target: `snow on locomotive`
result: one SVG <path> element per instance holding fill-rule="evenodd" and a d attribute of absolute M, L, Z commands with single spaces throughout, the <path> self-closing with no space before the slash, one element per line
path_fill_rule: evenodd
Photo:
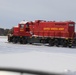
<path fill-rule="evenodd" d="M 13 27 L 13 32 L 12 33 L 8 35 L 8 40 L 9 42 L 18 43 L 24 44 L 31 43 L 29 44 L 36 43 L 47 43 L 51 46 L 55 46 L 53 45 L 58 46 L 71 47 L 76 45 L 76 41 L 75 30 L 75 22 L 71 21 L 66 21 L 64 22 L 60 21 L 62 22 L 51 21 L 37 20 L 33 22 L 32 21 L 30 22 L 23 21 L 18 24 L 18 26 Z"/>

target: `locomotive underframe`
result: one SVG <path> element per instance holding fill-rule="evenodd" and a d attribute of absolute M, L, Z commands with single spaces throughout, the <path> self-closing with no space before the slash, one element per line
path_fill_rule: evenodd
<path fill-rule="evenodd" d="M 22 36 L 9 36 L 8 34 L 8 41 L 11 42 L 15 43 L 28 44 L 37 43 L 41 43 L 46 44 L 46 43 L 50 45 L 48 46 L 55 46 L 59 47 L 60 46 L 67 47 L 71 47 L 76 46 L 76 38 L 70 39 L 72 38 L 62 38 L 48 37 L 36 37 L 32 36 L 34 37 Z"/>

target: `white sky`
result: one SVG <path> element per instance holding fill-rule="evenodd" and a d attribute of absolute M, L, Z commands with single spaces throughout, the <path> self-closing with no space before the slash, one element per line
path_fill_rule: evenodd
<path fill-rule="evenodd" d="M 31 21 L 39 19 L 45 20 L 49 20 L 62 21 L 71 20 L 76 22 L 76 15 L 75 17 L 76 13 L 76 0 L 0 0 L 0 27 L 8 28 L 12 28 L 12 26 L 16 26 L 20 21 L 25 20 Z"/>

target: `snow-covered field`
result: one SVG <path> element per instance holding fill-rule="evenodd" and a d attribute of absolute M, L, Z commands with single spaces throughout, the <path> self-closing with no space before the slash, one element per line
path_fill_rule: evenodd
<path fill-rule="evenodd" d="M 7 37 L 1 36 L 0 37 L 0 67 L 9 67 L 20 68 L 27 69 L 38 70 L 50 72 L 61 72 L 59 73 L 64 72 L 67 70 L 74 73 L 76 72 L 76 48 L 66 48 L 56 47 L 52 47 L 41 45 L 28 45 L 30 44 L 26 45 L 16 44 L 8 43 L 7 41 Z"/>

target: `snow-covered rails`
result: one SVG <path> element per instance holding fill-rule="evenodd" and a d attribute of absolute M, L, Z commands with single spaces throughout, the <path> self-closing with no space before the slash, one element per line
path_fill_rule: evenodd
<path fill-rule="evenodd" d="M 30 22 L 23 21 L 18 24 L 18 26 L 13 27 L 13 32 L 12 33 L 8 35 L 8 40 L 9 42 L 18 43 L 24 44 L 31 43 L 29 44 L 36 43 L 47 43 L 51 46 L 55 46 L 54 45 L 58 46 L 62 46 L 67 47 L 68 46 L 69 47 L 76 46 L 76 42 L 75 29 L 75 22 L 71 21 L 59 22 L 51 21 L 37 20 L 33 22 L 32 21 Z"/>

